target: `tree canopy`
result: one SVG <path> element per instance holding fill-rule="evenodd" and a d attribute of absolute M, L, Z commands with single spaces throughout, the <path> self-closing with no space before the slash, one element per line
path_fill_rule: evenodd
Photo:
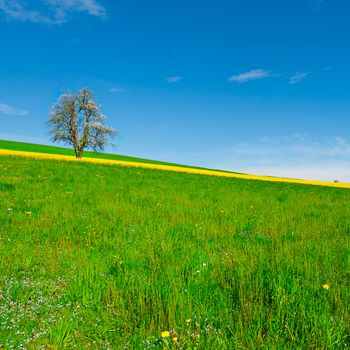
<path fill-rule="evenodd" d="M 82 88 L 75 94 L 66 89 L 57 102 L 53 105 L 48 123 L 49 133 L 53 142 L 62 142 L 71 145 L 75 152 L 77 158 L 81 158 L 85 149 L 90 149 L 94 151 L 103 151 L 108 142 L 108 138 L 118 135 L 118 132 L 114 129 L 105 125 L 106 116 L 100 112 L 100 106 L 97 102 L 91 89 L 87 88 Z"/>

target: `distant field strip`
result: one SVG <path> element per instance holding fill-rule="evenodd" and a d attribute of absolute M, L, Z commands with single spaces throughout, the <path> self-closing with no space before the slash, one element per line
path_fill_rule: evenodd
<path fill-rule="evenodd" d="M 276 182 L 290 183 L 310 185 L 343 188 L 350 188 L 350 183 L 325 182 L 321 181 L 305 180 L 274 177 L 253 175 L 249 174 L 240 174 L 213 170 L 209 170 L 169 165 L 125 161 L 97 158 L 93 158 L 85 157 L 81 159 L 77 159 L 72 156 L 53 154 L 32 152 L 8 150 L 6 149 L 0 149 L 0 156 L 16 156 L 40 159 L 57 160 L 64 161 L 81 162 L 103 164 L 115 165 L 127 167 L 131 167 L 153 169 L 161 170 L 194 174 L 243 179 Z"/>

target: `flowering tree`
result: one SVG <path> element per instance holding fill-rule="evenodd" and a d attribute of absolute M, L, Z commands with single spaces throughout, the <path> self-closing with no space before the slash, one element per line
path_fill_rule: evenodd
<path fill-rule="evenodd" d="M 71 145 L 74 149 L 76 157 L 81 158 L 85 149 L 90 149 L 94 151 L 103 151 L 104 147 L 108 144 L 108 138 L 118 135 L 116 130 L 103 124 L 106 118 L 100 111 L 100 106 L 96 101 L 93 92 L 88 88 L 83 88 L 75 94 L 67 90 L 61 95 L 57 103 L 53 105 L 49 120 L 47 122 L 52 141 L 57 142 L 62 142 Z"/>

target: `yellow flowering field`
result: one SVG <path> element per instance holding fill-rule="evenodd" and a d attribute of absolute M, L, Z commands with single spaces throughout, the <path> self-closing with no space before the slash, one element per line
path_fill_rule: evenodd
<path fill-rule="evenodd" d="M 81 162 L 101 164 L 106 164 L 123 166 L 171 171 L 187 173 L 205 175 L 252 180 L 291 183 L 331 187 L 344 188 L 350 188 L 350 183 L 328 182 L 320 181 L 295 179 L 275 177 L 254 175 L 250 174 L 242 174 L 227 172 L 212 170 L 201 169 L 186 167 L 168 165 L 137 162 L 126 161 L 107 159 L 85 157 L 81 159 L 78 159 L 72 156 L 53 154 L 32 152 L 12 150 L 4 149 L 0 149 L 0 156 L 17 156 L 41 159 L 48 159 L 66 161 Z"/>

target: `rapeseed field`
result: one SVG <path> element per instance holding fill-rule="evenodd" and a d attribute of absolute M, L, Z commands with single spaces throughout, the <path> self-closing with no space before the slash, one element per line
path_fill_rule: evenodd
<path fill-rule="evenodd" d="M 350 183 L 328 182 L 312 180 L 306 180 L 285 178 L 266 176 L 246 174 L 235 173 L 216 170 L 205 169 L 188 167 L 184 167 L 177 165 L 160 164 L 154 163 L 135 161 L 130 161 L 96 158 L 85 157 L 82 159 L 76 159 L 75 157 L 66 155 L 42 153 L 23 151 L 0 149 L 0 156 L 8 155 L 11 156 L 19 156 L 40 159 L 49 159 L 65 161 L 70 161 L 90 163 L 115 165 L 151 169 L 170 171 L 181 172 L 185 173 L 205 175 L 254 180 L 275 182 L 294 183 L 311 185 L 344 188 L 350 188 Z"/>

